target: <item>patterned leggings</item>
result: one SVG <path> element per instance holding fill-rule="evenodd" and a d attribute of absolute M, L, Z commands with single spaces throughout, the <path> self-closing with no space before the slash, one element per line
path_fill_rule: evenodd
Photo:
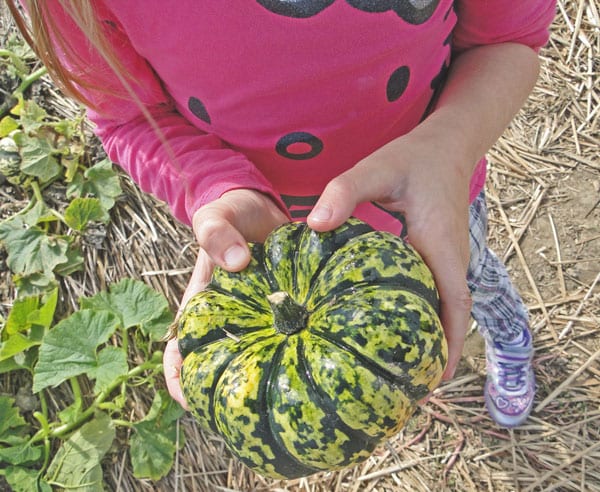
<path fill-rule="evenodd" d="M 471 256 L 467 275 L 467 279 L 473 302 L 471 314 L 478 325 L 480 333 L 488 340 L 510 341 L 520 334 L 522 330 L 528 326 L 528 316 L 527 311 L 520 296 L 514 287 L 502 262 L 486 245 L 487 231 L 487 207 L 483 190 L 470 206 L 470 244 Z"/>

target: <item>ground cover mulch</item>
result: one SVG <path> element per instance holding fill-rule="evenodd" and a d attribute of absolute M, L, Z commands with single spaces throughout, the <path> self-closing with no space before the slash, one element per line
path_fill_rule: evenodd
<path fill-rule="evenodd" d="M 529 101 L 491 151 L 487 190 L 490 213 L 490 245 L 505 261 L 530 310 L 535 340 L 535 367 L 538 384 L 537 399 L 530 419 L 519 429 L 507 430 L 495 426 L 484 409 L 482 389 L 485 378 L 485 360 L 482 341 L 474 328 L 470 332 L 458 376 L 437 390 L 429 403 L 420 408 L 404 430 L 375 452 L 365 463 L 350 469 L 287 482 L 268 480 L 254 474 L 231 458 L 220 439 L 199 430 L 189 415 L 179 421 L 186 438 L 170 474 L 158 483 L 134 479 L 125 446 L 116 450 L 105 464 L 105 479 L 109 490 L 138 491 L 236 491 L 289 492 L 412 491 L 600 491 L 600 85 L 600 8 L 596 0 L 559 0 L 550 43 L 541 53 L 542 65 L 539 81 Z M 123 176 L 124 196 L 114 210 L 112 222 L 87 249 L 85 272 L 64 282 L 65 302 L 75 308 L 80 295 L 90 295 L 124 277 L 140 278 L 165 295 L 176 309 L 193 264 L 196 248 L 190 229 L 174 222 L 164 206 L 141 192 Z M 132 391 L 131 413 L 143 416 L 154 395 Z M 0 295 L 8 300 L 12 294 L 6 272 L 0 273 Z M 20 199 L 0 187 L 3 207 Z M 73 110 L 66 101 L 62 110 Z M 57 409 L 62 395 L 55 395 Z"/>

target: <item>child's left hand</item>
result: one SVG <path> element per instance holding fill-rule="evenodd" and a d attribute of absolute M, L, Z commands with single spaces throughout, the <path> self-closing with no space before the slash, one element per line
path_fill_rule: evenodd
<path fill-rule="evenodd" d="M 328 184 L 316 206 L 308 217 L 308 226 L 319 231 L 330 230 L 340 225 L 348 218 L 359 203 L 373 201 L 392 211 L 402 212 L 405 216 L 409 241 L 417 250 L 433 272 L 441 299 L 441 319 L 449 345 L 449 359 L 444 378 L 452 378 L 461 355 L 470 315 L 471 299 L 466 279 L 469 256 L 468 216 L 470 175 L 464 169 L 464 158 L 454 142 L 442 142 L 440 135 L 429 135 L 425 132 L 414 132 L 389 143 Z"/>
<path fill-rule="evenodd" d="M 183 359 L 179 350 L 178 339 L 175 335 L 167 341 L 163 357 L 163 364 L 164 376 L 167 387 L 170 394 L 184 409 L 189 410 L 189 407 L 182 392 L 180 381 L 180 373 Z M 180 310 L 178 317 L 190 298 L 196 293 L 202 290 L 207 286 L 211 279 L 214 267 L 214 263 L 204 249 L 200 249 L 196 261 L 188 286 L 182 298 L 180 305 Z"/>
<path fill-rule="evenodd" d="M 244 269 L 250 260 L 250 251 L 247 244 L 250 241 L 263 241 L 271 230 L 277 226 L 288 221 L 287 217 L 270 197 L 252 189 L 235 189 L 225 193 L 218 199 L 202 207 L 195 212 L 192 219 L 194 232 L 199 243 L 199 253 L 190 280 L 179 305 L 183 308 L 191 297 L 205 288 L 210 282 L 215 264 L 231 272 Z M 164 375 L 168 390 L 172 397 L 184 407 L 188 409 L 180 384 L 180 372 L 183 360 L 178 348 L 177 338 L 173 337 L 167 344 L 163 358 Z M 227 252 L 233 247 L 239 249 L 232 262 L 227 260 Z"/>

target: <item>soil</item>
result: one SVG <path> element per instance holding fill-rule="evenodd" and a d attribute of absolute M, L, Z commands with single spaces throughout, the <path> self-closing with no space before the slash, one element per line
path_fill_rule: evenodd
<path fill-rule="evenodd" d="M 567 175 L 565 179 L 558 182 L 553 196 L 542 205 L 536 217 L 531 223 L 521 246 L 524 254 L 528 259 L 531 271 L 543 297 L 547 299 L 555 295 L 558 281 L 558 270 L 562 269 L 567 290 L 590 285 L 598 274 L 600 262 L 600 172 L 579 167 Z M 515 283 L 526 290 L 527 281 L 517 268 L 513 275 Z M 556 232 L 562 263 L 558 265 L 556 245 L 552 223 Z"/>

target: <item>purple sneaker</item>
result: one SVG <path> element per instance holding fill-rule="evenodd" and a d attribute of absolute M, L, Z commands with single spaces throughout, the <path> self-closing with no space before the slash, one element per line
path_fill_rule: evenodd
<path fill-rule="evenodd" d="M 530 331 L 526 328 L 518 337 L 509 342 L 492 341 L 486 343 L 487 374 L 488 374 L 484 389 L 485 400 L 487 408 L 494 421 L 503 427 L 514 427 L 523 423 L 530 414 L 533 404 L 535 393 L 535 379 L 532 365 L 533 347 Z"/>

